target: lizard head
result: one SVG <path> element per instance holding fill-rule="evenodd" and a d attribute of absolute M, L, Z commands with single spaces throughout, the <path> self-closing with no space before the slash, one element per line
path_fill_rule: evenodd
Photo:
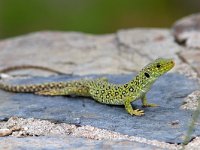
<path fill-rule="evenodd" d="M 173 68 L 175 64 L 173 60 L 171 59 L 159 58 L 157 59 L 143 68 L 142 70 L 143 74 L 146 78 L 149 78 L 153 80 L 158 78 L 159 77 Z"/>

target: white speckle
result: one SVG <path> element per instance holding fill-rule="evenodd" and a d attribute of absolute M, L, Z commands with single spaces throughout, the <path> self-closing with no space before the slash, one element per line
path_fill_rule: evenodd
<path fill-rule="evenodd" d="M 0 73 L 0 78 L 3 79 L 7 78 L 11 78 L 11 76 L 7 74 L 2 73 L 1 75 Z"/>

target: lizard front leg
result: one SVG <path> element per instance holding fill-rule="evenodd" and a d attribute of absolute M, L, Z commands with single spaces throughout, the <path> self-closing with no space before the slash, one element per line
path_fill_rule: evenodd
<path fill-rule="evenodd" d="M 139 116 L 145 115 L 144 114 L 144 110 L 134 109 L 136 110 L 133 109 L 131 103 L 130 99 L 127 98 L 125 101 L 124 106 L 125 104 L 125 108 L 128 113 L 132 115 Z"/>
<path fill-rule="evenodd" d="M 144 107 L 156 107 L 160 105 L 149 103 L 147 101 L 146 95 L 142 96 L 141 98 L 143 106 Z"/>

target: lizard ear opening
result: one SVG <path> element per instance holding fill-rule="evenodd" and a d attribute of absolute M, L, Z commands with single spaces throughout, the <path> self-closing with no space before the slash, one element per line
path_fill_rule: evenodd
<path fill-rule="evenodd" d="M 159 68 L 162 66 L 158 63 L 156 67 Z"/>

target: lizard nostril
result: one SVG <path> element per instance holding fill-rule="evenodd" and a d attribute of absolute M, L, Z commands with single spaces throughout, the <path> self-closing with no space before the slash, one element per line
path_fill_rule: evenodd
<path fill-rule="evenodd" d="M 175 62 L 172 60 L 170 63 L 173 68 L 175 66 Z"/>

